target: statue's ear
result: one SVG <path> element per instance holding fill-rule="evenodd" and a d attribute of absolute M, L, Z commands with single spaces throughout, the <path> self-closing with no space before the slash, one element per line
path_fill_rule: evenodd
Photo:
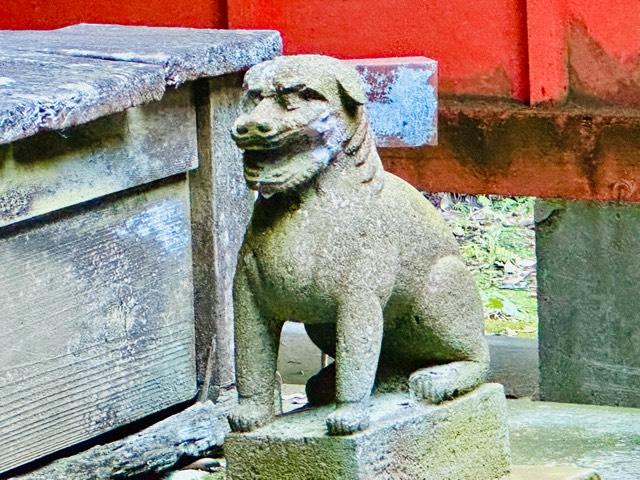
<path fill-rule="evenodd" d="M 355 110 L 357 107 L 366 103 L 367 99 L 361 82 L 357 75 L 346 75 L 338 79 L 338 88 L 342 102 L 349 111 Z"/>

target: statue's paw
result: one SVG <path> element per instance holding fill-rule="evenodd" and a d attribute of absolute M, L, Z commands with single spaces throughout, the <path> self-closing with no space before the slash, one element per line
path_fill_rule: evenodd
<path fill-rule="evenodd" d="M 276 417 L 269 406 L 263 406 L 252 403 L 245 403 L 237 406 L 228 416 L 229 423 L 232 431 L 237 432 L 248 432 L 256 429 L 271 422 Z"/>
<path fill-rule="evenodd" d="M 432 404 L 438 404 L 454 396 L 454 392 L 451 391 L 451 377 L 437 367 L 434 369 L 423 369 L 413 373 L 409 379 L 409 384 L 411 392 L 418 398 Z"/>
<path fill-rule="evenodd" d="M 339 406 L 336 411 L 329 415 L 326 420 L 329 435 L 348 435 L 368 428 L 369 424 L 369 416 L 366 408 L 362 403 L 356 404 L 348 404 Z"/>

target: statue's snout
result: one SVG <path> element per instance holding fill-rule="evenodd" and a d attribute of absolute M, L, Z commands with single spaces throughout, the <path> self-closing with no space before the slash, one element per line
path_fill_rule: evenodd
<path fill-rule="evenodd" d="M 260 142 L 273 136 L 277 128 L 277 121 L 275 117 L 279 112 L 278 111 L 276 102 L 270 98 L 264 98 L 256 104 L 252 110 L 246 111 L 239 116 L 234 123 L 231 130 L 231 134 L 238 145 L 243 148 L 247 142 L 255 141 Z"/>
<path fill-rule="evenodd" d="M 262 149 L 268 146 L 274 134 L 274 126 L 272 122 L 257 118 L 251 115 L 244 114 L 239 117 L 231 128 L 231 135 L 238 147 L 245 150 L 252 149 Z"/>
<path fill-rule="evenodd" d="M 271 133 L 273 129 L 272 124 L 266 120 L 251 118 L 252 116 L 242 115 L 235 122 L 232 129 L 233 136 L 260 136 Z"/>
<path fill-rule="evenodd" d="M 231 129 L 231 134 L 238 147 L 244 150 L 270 150 L 277 149 L 283 146 L 290 140 L 291 130 L 284 120 L 282 109 L 271 99 L 263 99 L 252 111 L 241 114 L 234 123 Z"/>

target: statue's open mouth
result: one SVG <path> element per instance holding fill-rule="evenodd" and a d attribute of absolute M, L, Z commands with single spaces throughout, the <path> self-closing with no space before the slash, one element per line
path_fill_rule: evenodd
<path fill-rule="evenodd" d="M 256 190 L 265 196 L 294 187 L 310 178 L 326 163 L 314 151 L 314 142 L 306 136 L 287 136 L 287 148 L 251 149 L 244 150 L 244 175 L 248 185 L 251 189 Z"/>
<path fill-rule="evenodd" d="M 294 142 L 300 138 L 302 132 L 299 128 L 294 130 L 290 129 L 276 132 L 271 134 L 259 135 L 260 134 L 246 135 L 233 134 L 233 137 L 238 147 L 244 150 L 255 151 L 259 151 L 278 150 Z"/>
<path fill-rule="evenodd" d="M 256 150 L 246 151 L 244 155 L 244 171 L 245 177 L 250 186 L 260 183 L 263 184 L 271 184 L 275 185 L 286 181 L 292 172 L 290 171 L 294 166 L 294 162 L 292 158 L 286 155 L 280 155 L 278 150 L 273 149 L 266 154 L 263 151 L 258 154 Z"/>

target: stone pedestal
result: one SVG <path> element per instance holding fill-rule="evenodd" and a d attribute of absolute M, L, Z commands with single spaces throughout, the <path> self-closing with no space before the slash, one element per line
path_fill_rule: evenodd
<path fill-rule="evenodd" d="M 474 391 L 455 400 L 436 406 L 413 401 L 407 394 L 386 394 L 372 398 L 371 425 L 366 431 L 343 437 L 331 437 L 326 434 L 325 419 L 334 407 L 326 407 L 297 412 L 281 417 L 275 422 L 249 434 L 232 434 L 226 439 L 225 448 L 229 480 L 269 479 L 288 480 L 369 480 L 427 480 L 487 480 L 500 479 L 509 472 L 510 455 L 503 386 L 496 384 L 485 384 Z"/>

